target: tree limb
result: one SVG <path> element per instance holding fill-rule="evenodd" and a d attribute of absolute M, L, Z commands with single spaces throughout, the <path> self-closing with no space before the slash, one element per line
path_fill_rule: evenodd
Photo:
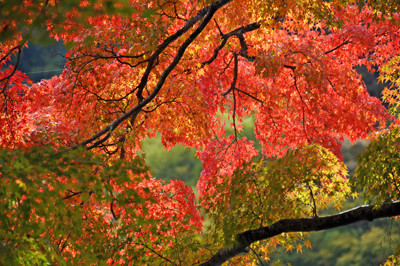
<path fill-rule="evenodd" d="M 220 50 L 225 46 L 227 42 L 230 37 L 235 36 L 239 39 L 241 46 L 241 48 L 240 55 L 251 61 L 254 61 L 255 57 L 248 56 L 247 51 L 247 45 L 243 36 L 243 34 L 256 30 L 260 28 L 260 24 L 257 22 L 255 22 L 250 24 L 236 29 L 226 34 L 224 34 L 223 35 L 217 23 L 217 27 L 220 32 L 222 41 L 220 45 L 214 50 L 212 57 L 208 60 L 202 63 L 202 66 L 209 64 L 211 64 L 217 57 Z"/>
<path fill-rule="evenodd" d="M 284 219 L 280 220 L 269 226 L 262 227 L 258 229 L 250 230 L 244 232 L 237 235 L 237 243 L 232 247 L 222 248 L 208 260 L 200 264 L 201 266 L 212 265 L 220 265 L 224 262 L 244 252 L 247 253 L 251 244 L 257 241 L 268 239 L 283 233 L 296 232 L 307 232 L 325 230 L 342 226 L 365 220 L 370 221 L 381 218 L 397 216 L 400 215 L 400 202 L 396 201 L 391 203 L 385 203 L 379 206 L 370 205 L 368 206 L 360 206 L 334 215 L 322 217 Z"/>
<path fill-rule="evenodd" d="M 188 47 L 197 37 L 203 30 L 209 22 L 217 10 L 228 4 L 232 0 L 218 0 L 200 11 L 195 17 L 188 21 L 184 27 L 169 37 L 161 44 L 150 58 L 148 62 L 148 67 L 145 71 L 140 84 L 138 86 L 138 91 L 137 96 L 139 100 L 137 105 L 124 114 L 116 119 L 110 124 L 102 130 L 88 139 L 76 145 L 75 147 L 81 146 L 85 146 L 106 134 L 106 136 L 102 138 L 86 149 L 92 149 L 103 143 L 110 137 L 112 132 L 125 120 L 141 111 L 141 109 L 153 100 L 157 96 L 168 76 L 177 65 Z M 149 95 L 144 100 L 141 93 L 147 82 L 147 78 L 152 69 L 152 66 L 158 56 L 168 45 L 187 31 L 198 21 L 201 21 L 199 25 L 189 36 L 178 49 L 177 54 L 169 66 L 163 71 L 157 84 Z"/>

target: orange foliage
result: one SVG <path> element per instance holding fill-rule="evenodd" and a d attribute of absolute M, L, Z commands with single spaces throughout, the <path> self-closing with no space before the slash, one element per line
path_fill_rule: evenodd
<path fill-rule="evenodd" d="M 223 191 L 215 191 L 218 185 L 258 154 L 252 142 L 240 137 L 241 119 L 255 116 L 255 136 L 262 146 L 262 158 L 280 158 L 288 151 L 309 144 L 319 144 L 339 155 L 340 143 L 345 137 L 354 140 L 365 137 L 388 119 L 389 115 L 378 99 L 371 97 L 355 67 L 363 65 L 370 69 L 382 66 L 400 54 L 399 16 L 393 13 L 391 20 L 380 18 L 372 7 L 332 4 L 321 1 L 284 1 L 231 1 L 129 1 L 108 1 L 76 1 L 76 6 L 63 6 L 62 1 L 24 1 L 24 5 L 4 11 L 9 17 L 0 23 L 0 34 L 8 31 L 12 34 L 0 42 L 0 89 L 1 93 L 0 146 L 10 150 L 44 145 L 72 148 L 81 146 L 98 154 L 109 154 L 109 164 L 119 159 L 130 160 L 141 153 L 141 144 L 144 139 L 160 132 L 165 149 L 180 143 L 196 149 L 204 165 L 198 186 L 200 197 L 217 201 Z M 123 194 L 126 189 L 135 190 L 146 203 L 99 202 L 92 193 L 85 202 L 82 241 L 89 245 L 97 240 L 93 230 L 107 238 L 119 238 L 114 233 L 114 220 L 132 227 L 137 221 L 131 215 L 158 221 L 157 225 L 149 223 L 134 227 L 138 231 L 124 232 L 127 239 L 136 239 L 118 250 L 121 260 L 108 259 L 107 263 L 120 263 L 135 259 L 127 252 L 141 246 L 155 257 L 160 257 L 166 246 L 175 246 L 171 239 L 185 231 L 199 232 L 202 226 L 202 218 L 192 190 L 180 181 L 166 183 L 134 173 L 131 183 L 109 183 L 115 193 Z M 49 35 L 66 43 L 68 48 L 66 65 L 61 75 L 33 84 L 26 75 L 17 70 L 11 56 L 19 56 L 29 37 L 24 35 L 36 23 L 46 27 Z M 61 237 L 49 230 L 53 243 L 59 242 L 58 247 L 67 261 L 80 252 L 68 244 L 69 235 Z M 227 112 L 234 133 L 225 137 L 225 124 L 218 116 Z M 73 196 L 65 200 L 67 206 L 80 205 L 81 198 Z M 301 251 L 302 245 L 287 244 L 286 249 Z M 24 17 L 21 24 L 10 12 Z M 40 221 L 40 217 L 33 212 L 30 219 Z M 151 248 L 145 242 L 157 243 Z M 211 207 L 204 201 L 204 208 Z"/>

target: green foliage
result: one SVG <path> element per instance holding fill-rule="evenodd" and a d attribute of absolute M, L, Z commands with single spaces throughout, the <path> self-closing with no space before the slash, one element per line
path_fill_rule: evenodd
<path fill-rule="evenodd" d="M 362 232 L 352 227 L 341 228 L 323 232 L 314 232 L 310 234 L 308 238 L 312 244 L 312 249 L 303 249 L 303 253 L 286 253 L 281 248 L 272 256 L 272 263 L 279 259 L 286 265 L 290 263 L 297 266 L 306 266 L 310 265 L 321 266 L 331 266 L 352 265 L 356 266 L 373 265 L 379 265 L 385 262 L 387 256 L 393 253 L 394 246 L 390 244 L 390 240 L 394 243 L 398 243 L 400 239 L 400 235 L 398 229 L 393 232 L 390 239 L 385 238 L 389 230 L 380 224 L 367 226 Z"/>
<path fill-rule="evenodd" d="M 66 15 L 73 10 L 78 11 L 80 15 L 76 17 L 77 22 L 82 24 L 88 26 L 87 17 L 102 14 L 111 14 L 128 15 L 135 11 L 128 1 L 120 1 L 117 7 L 113 1 L 99 1 L 95 0 L 87 1 L 88 5 L 80 5 L 81 0 L 72 0 L 56 1 L 56 5 L 51 1 L 32 0 L 29 5 L 22 0 L 4 0 L 0 2 L 0 18 L 4 21 L 18 21 L 15 25 L 10 24 L 6 25 L 4 29 L 0 29 L 0 41 L 6 40 L 18 33 L 24 32 L 24 42 L 29 41 L 52 41 L 45 26 L 50 24 L 55 32 L 65 32 L 65 24 Z M 102 4 L 102 8 L 93 8 L 100 3 Z"/>
<path fill-rule="evenodd" d="M 359 1 L 358 2 L 360 8 L 365 5 L 365 2 L 368 2 L 368 6 L 369 5 L 374 8 L 374 18 L 377 19 L 381 19 L 384 17 L 382 16 L 387 16 L 392 20 L 394 19 L 393 14 L 394 14 L 400 10 L 400 5 L 399 1 L 395 0 L 370 0 L 366 1 Z"/>
<path fill-rule="evenodd" d="M 144 143 L 143 148 L 146 154 L 146 163 L 148 164 L 153 176 L 166 180 L 177 179 L 184 181 L 188 186 L 195 186 L 196 184 L 202 168 L 201 163 L 196 157 L 193 149 L 186 148 L 181 145 L 177 145 L 168 151 L 164 149 L 163 145 L 161 143 L 160 137 L 152 139 L 147 139 Z"/>
<path fill-rule="evenodd" d="M 390 219 L 369 222 L 361 222 L 339 228 L 326 231 L 316 232 L 312 232 L 306 238 L 311 242 L 312 248 L 303 248 L 302 253 L 298 252 L 287 253 L 283 247 L 279 247 L 272 255 L 270 265 L 288 265 L 292 264 L 298 266 L 318 265 L 322 266 L 345 265 L 378 265 L 385 262 L 386 258 L 394 251 L 396 247 L 400 242 L 400 228 Z M 368 145 L 368 141 L 359 141 L 352 145 L 348 142 L 343 143 L 341 151 L 344 161 L 349 170 L 350 178 L 351 182 L 355 183 L 357 179 L 352 175 L 357 165 L 356 157 L 362 157 L 366 163 L 369 159 L 374 164 L 375 157 L 371 155 L 367 159 L 363 153 Z M 354 200 L 347 200 L 343 205 L 344 210 L 363 204 L 363 199 L 356 199 Z M 398 265 L 398 259 L 395 252 L 395 256 L 390 257 L 385 265 Z M 332 207 L 322 212 L 322 215 L 327 215 L 335 213 Z"/>
<path fill-rule="evenodd" d="M 381 68 L 380 72 L 379 81 L 385 84 L 385 88 L 382 93 L 384 102 L 389 105 L 389 111 L 395 115 L 399 118 L 400 116 L 400 101 L 399 103 L 400 95 L 400 56 L 394 56 L 389 62 Z"/>
<path fill-rule="evenodd" d="M 91 233 L 83 230 L 82 223 L 90 222 L 90 212 L 103 218 L 102 204 L 115 200 L 122 204 L 131 201 L 139 202 L 143 201 L 136 191 L 128 188 L 124 190 L 124 194 L 114 194 L 110 184 L 111 180 L 121 186 L 128 182 L 134 182 L 131 174 L 147 172 L 140 157 L 130 163 L 122 162 L 107 163 L 107 158 L 94 155 L 81 149 L 59 151 L 49 147 L 34 147 L 23 151 L 19 150 L 0 150 L 0 202 L 1 206 L 0 225 L 0 243 L 1 247 L 0 264 L 5 265 L 33 264 L 42 265 L 54 260 L 63 261 L 61 254 L 62 246 L 68 241 L 68 246 L 80 251 L 80 255 L 84 256 L 86 261 L 101 261 L 102 247 L 107 240 L 107 236 L 102 237 L 96 232 L 92 232 L 97 238 L 96 244 L 90 245 L 81 242 L 81 236 L 85 234 L 89 242 Z M 107 227 L 106 223 L 99 223 L 97 228 L 101 231 Z M 85 208 L 89 206 L 92 211 Z"/>
<path fill-rule="evenodd" d="M 352 181 L 355 189 L 361 189 L 364 191 L 364 195 L 367 201 L 379 203 L 392 200 L 398 200 L 400 193 L 399 175 L 400 163 L 400 127 L 393 127 L 387 131 L 376 136 L 374 140 L 369 145 L 364 153 L 359 158 L 359 163 L 356 169 L 355 177 Z"/>
<path fill-rule="evenodd" d="M 310 145 L 291 151 L 283 158 L 272 161 L 260 161 L 245 166 L 241 169 L 236 171 L 232 177 L 227 176 L 222 184 L 218 188 L 219 193 L 215 197 L 215 205 L 206 212 L 213 222 L 211 226 L 215 241 L 220 241 L 231 244 L 235 241 L 235 235 L 246 230 L 257 228 L 277 221 L 281 219 L 316 216 L 318 210 L 326 208 L 327 204 L 335 203 L 335 207 L 340 207 L 341 202 L 348 196 L 350 191 L 345 178 L 346 168 L 343 163 L 339 162 L 336 156 L 326 149 L 317 145 Z"/>

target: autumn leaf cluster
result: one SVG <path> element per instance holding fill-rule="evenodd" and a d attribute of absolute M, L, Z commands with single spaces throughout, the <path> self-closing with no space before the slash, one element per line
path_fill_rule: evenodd
<path fill-rule="evenodd" d="M 355 196 L 360 189 L 366 191 L 367 199 L 377 203 L 398 201 L 399 135 L 396 119 L 399 95 L 400 22 L 397 4 L 384 4 L 380 1 L 257 1 L 151 1 L 77 1 L 1 1 L 0 42 L 0 148 L 0 199 L 2 210 L 0 241 L 10 256 L 0 259 L 1 263 L 39 263 L 63 261 L 79 264 L 101 263 L 118 264 L 131 263 L 152 264 L 161 263 L 182 264 L 202 262 L 222 247 L 235 245 L 238 234 L 285 219 L 317 217 L 320 210 L 332 205 L 338 210 L 346 198 Z M 177 179 L 166 182 L 153 178 L 144 164 L 142 142 L 159 134 L 166 150 L 178 144 L 195 149 L 204 166 L 195 191 Z M 34 83 L 18 69 L 20 54 L 30 41 L 42 37 L 63 41 L 68 50 L 65 56 L 67 60 L 62 74 Z M 371 132 L 377 135 L 360 161 L 355 180 L 349 181 L 346 168 L 340 158 L 340 144 L 346 138 L 352 141 L 370 136 Z M 288 233 L 255 244 L 254 249 L 266 258 L 276 245 L 282 245 L 289 251 L 311 246 L 301 233 Z M 369 95 L 361 76 L 355 69 L 362 65 L 371 71 L 381 70 L 381 79 L 392 83 L 384 92 L 384 100 L 392 107 L 389 112 L 380 100 Z M 254 133 L 262 149 L 257 150 L 255 143 L 242 136 L 244 119 L 254 119 Z M 235 259 L 237 263 L 255 262 L 258 257 L 251 253 Z M 204 216 L 208 219 L 209 227 L 203 227 Z M 383 131 L 389 122 L 392 126 Z"/>

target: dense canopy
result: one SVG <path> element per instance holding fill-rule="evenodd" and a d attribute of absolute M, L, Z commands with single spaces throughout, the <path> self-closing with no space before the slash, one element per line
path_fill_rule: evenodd
<path fill-rule="evenodd" d="M 259 1 L 229 0 L 210 1 L 150 0 L 68 0 L 0 0 L 0 203 L 0 251 L 0 264 L 40 264 L 44 263 L 156 265 L 161 264 L 191 265 L 196 263 L 219 264 L 230 259 L 234 265 L 256 263 L 262 258 L 266 260 L 278 244 L 289 251 L 311 246 L 303 232 L 327 229 L 358 221 L 400 215 L 399 191 L 400 133 L 396 116 L 399 104 L 400 18 L 398 1 L 312 0 Z M 178 180 L 163 181 L 152 177 L 144 162 L 143 141 L 160 134 L 165 150 L 179 144 L 195 149 L 204 168 L 195 189 Z M 18 68 L 22 49 L 39 39 L 63 41 L 67 49 L 65 66 L 62 74 L 34 83 Z M 350 178 L 340 155 L 341 142 L 369 138 L 372 142 L 360 159 L 355 176 Z M 378 99 L 369 95 L 357 67 L 380 73 L 380 80 L 389 82 L 382 95 L 386 106 Z M 321 218 L 318 212 L 329 207 L 339 210 L 345 200 L 362 193 L 371 205 Z M 244 136 L 243 123 L 247 118 L 254 122 L 254 132 L 257 144 Z"/>

